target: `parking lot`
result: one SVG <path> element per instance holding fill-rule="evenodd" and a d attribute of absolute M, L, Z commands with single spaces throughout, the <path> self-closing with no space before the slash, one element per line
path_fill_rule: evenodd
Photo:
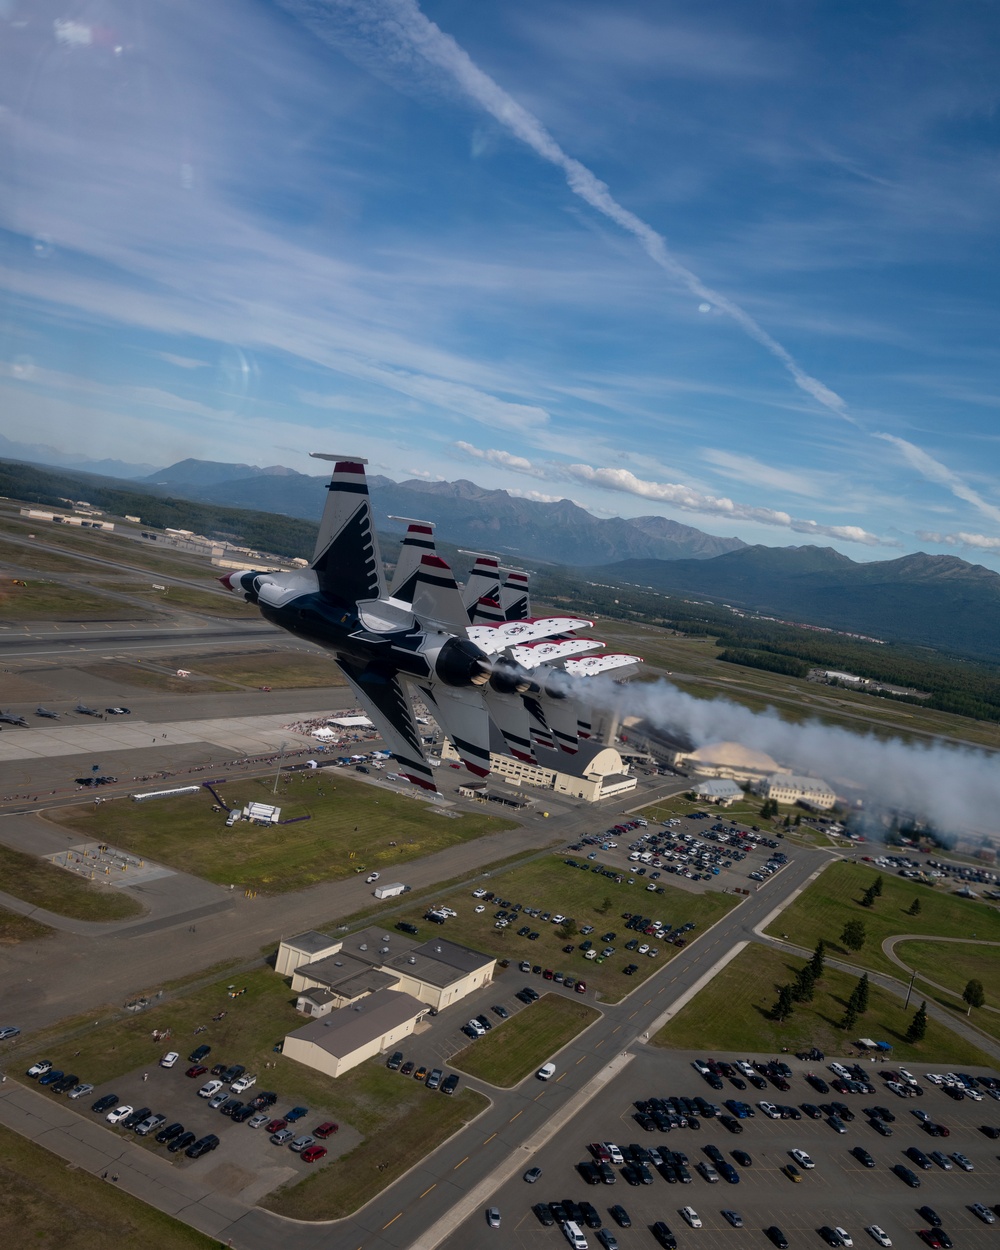
<path fill-rule="evenodd" d="M 957 1248 L 973 1250 L 1000 1245 L 1000 1221 L 989 1227 L 968 1209 L 973 1202 L 1000 1203 L 1000 1144 L 981 1133 L 979 1125 L 1000 1125 L 1000 1101 L 954 1102 L 941 1089 L 926 1083 L 921 1098 L 897 1098 L 876 1075 L 876 1094 L 818 1094 L 803 1080 L 806 1070 L 834 1079 L 826 1064 L 803 1063 L 788 1055 L 779 1056 L 793 1069 L 789 1092 L 710 1088 L 691 1065 L 695 1055 L 640 1052 L 630 1066 L 546 1147 L 525 1159 L 525 1168 L 540 1166 L 543 1176 L 534 1184 L 525 1184 L 520 1172 L 489 1201 L 501 1211 L 503 1245 L 521 1247 L 566 1246 L 560 1227 L 543 1227 L 531 1207 L 538 1202 L 590 1201 L 622 1248 L 657 1246 L 649 1226 L 658 1219 L 667 1222 L 681 1249 L 697 1246 L 709 1250 L 770 1246 L 763 1229 L 779 1224 L 792 1249 L 825 1245 L 818 1231 L 824 1225 L 845 1227 L 858 1250 L 876 1247 L 864 1227 L 877 1223 L 887 1232 L 896 1249 L 923 1246 L 916 1232 L 929 1224 L 917 1211 L 925 1203 L 934 1208 Z M 616 1184 L 588 1185 L 576 1166 L 591 1157 L 587 1143 L 603 1141 L 668 1148 L 688 1155 L 691 1184 L 670 1183 L 652 1166 L 652 1185 L 630 1186 L 615 1167 Z M 700 1118 L 701 1128 L 645 1132 L 635 1120 L 635 1099 L 699 1095 L 720 1106 L 727 1097 L 743 1099 L 757 1110 L 739 1135 L 730 1134 L 716 1119 Z M 755 1107 L 758 1101 L 767 1100 L 799 1106 L 804 1102 L 844 1101 L 857 1114 L 841 1135 L 823 1119 L 771 1120 Z M 750 1153 L 752 1165 L 738 1166 L 739 1184 L 709 1183 L 694 1169 L 708 1145 L 715 1145 L 730 1162 L 736 1149 Z M 910 1146 L 966 1154 L 975 1170 L 918 1169 L 903 1154 Z M 489 1229 L 480 1210 L 445 1243 L 449 1250 L 498 1244 L 497 1233 Z M 891 1138 L 877 1135 L 860 1109 L 874 1105 L 887 1107 L 896 1117 Z M 805 1150 L 816 1164 L 795 1183 L 783 1172 L 793 1149 Z M 911 1113 L 917 1108 L 951 1129 L 948 1139 L 930 1138 Z M 921 1186 L 911 1190 L 889 1169 L 898 1162 L 914 1168 Z M 610 1205 L 622 1203 L 631 1217 L 632 1227 L 621 1229 L 607 1213 Z M 704 1226 L 690 1229 L 678 1212 L 687 1204 L 695 1208 Z M 728 1207 L 743 1215 L 744 1228 L 733 1229 L 720 1212 Z M 849 1152 L 858 1145 L 870 1153 L 877 1165 L 870 1170 Z M 591 1248 L 600 1246 L 594 1231 L 583 1229 Z"/>

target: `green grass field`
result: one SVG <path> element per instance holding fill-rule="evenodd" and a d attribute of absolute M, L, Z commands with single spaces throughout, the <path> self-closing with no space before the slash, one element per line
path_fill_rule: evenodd
<path fill-rule="evenodd" d="M 149 662 L 108 661 L 79 666 L 79 671 L 114 682 L 116 685 L 141 690 L 149 689 L 173 693 L 200 693 L 229 691 L 233 687 L 225 681 L 204 677 L 198 674 L 190 678 L 177 677 L 176 671 L 165 671 L 161 668 L 151 666 Z"/>
<path fill-rule="evenodd" d="M 984 985 L 987 1006 L 1000 1007 L 1000 949 L 970 944 L 909 941 L 896 944 L 895 953 L 918 972 L 917 986 L 943 1005 L 963 1014 L 968 1010 L 960 996 L 970 980 L 977 979 Z M 993 1036 L 1000 1037 L 1000 1012 L 975 1009 L 971 1016 L 972 1022 Z M 950 995 L 943 994 L 927 986 L 921 987 L 920 975 L 952 990 Z M 900 970 L 901 977 L 907 975 Z"/>
<path fill-rule="evenodd" d="M 7 945 L 15 945 L 22 942 L 40 939 L 51 935 L 53 931 L 47 926 L 26 916 L 0 908 L 0 946 Z"/>
<path fill-rule="evenodd" d="M 231 806 L 241 806 L 251 801 L 280 804 L 283 820 L 309 816 L 293 824 L 261 827 L 242 821 L 227 829 L 224 813 L 212 812 L 212 797 L 207 791 L 139 806 L 126 799 L 59 809 L 49 817 L 87 839 L 102 841 L 215 882 L 281 893 L 375 869 L 395 874 L 406 862 L 513 826 L 510 822 L 476 812 L 450 817 L 435 807 L 354 781 L 345 770 L 319 775 L 290 774 L 280 783 L 277 797 L 271 796 L 272 778 L 228 780 L 218 788 Z"/>
<path fill-rule="evenodd" d="M 779 984 L 790 982 L 804 960 L 792 958 L 782 952 L 757 944 L 750 944 L 652 1039 L 654 1045 L 680 1049 L 697 1049 L 704 1053 L 733 1052 L 749 1057 L 817 1046 L 829 1056 L 845 1055 L 859 1035 L 890 1042 L 895 1062 L 920 1061 L 948 1064 L 995 1066 L 992 1058 L 931 1018 L 924 1042 L 909 1045 L 903 1038 L 922 997 L 916 994 L 905 1012 L 902 999 L 871 985 L 869 1008 L 851 1034 L 844 1033 L 838 1026 L 857 978 L 827 967 L 812 1003 L 796 1005 L 793 1015 L 781 1025 L 767 1016 L 776 999 Z"/>
<path fill-rule="evenodd" d="M 662 944 L 657 959 L 624 951 L 624 941 L 633 935 L 623 927 L 622 912 L 631 910 L 675 925 L 693 921 L 701 933 L 740 901 L 735 896 L 713 891 L 694 893 L 666 885 L 664 895 L 647 894 L 641 886 L 642 878 L 630 887 L 593 873 L 569 868 L 557 854 L 481 879 L 479 883 L 511 902 L 573 917 L 579 928 L 589 924 L 596 929 L 589 940 L 594 941 L 607 931 L 616 931 L 615 955 L 604 962 L 588 961 L 579 949 L 582 936 L 561 937 L 559 926 L 526 917 L 524 922 L 541 935 L 535 942 L 517 935 L 518 921 L 506 929 L 496 929 L 493 915 L 499 907 L 495 901 L 478 914 L 473 910 L 480 902 L 471 896 L 471 885 L 435 900 L 459 912 L 441 928 L 422 919 L 427 906 L 415 906 L 400 917 L 416 924 L 424 941 L 442 931 L 449 939 L 513 962 L 524 960 L 586 980 L 589 988 L 607 1002 L 615 1002 L 677 953 L 677 948 Z M 621 970 L 631 961 L 639 965 L 639 973 L 627 978 Z M 572 944 L 576 949 L 569 955 L 563 947 Z"/>
<path fill-rule="evenodd" d="M 193 671 L 201 675 L 256 688 L 266 684 L 276 690 L 282 689 L 346 687 L 345 679 L 331 659 L 319 652 L 263 651 L 234 655 L 198 658 Z M 178 667 L 183 665 L 178 657 Z"/>
<path fill-rule="evenodd" d="M 111 590 L 148 601 L 165 609 L 188 609 L 215 617 L 246 619 L 256 619 L 260 616 L 258 610 L 233 594 L 220 593 L 169 584 L 164 590 L 154 590 L 148 580 L 142 582 L 101 580 L 92 584 Z"/>
<path fill-rule="evenodd" d="M 900 977 L 903 971 L 882 954 L 881 943 L 887 937 L 905 933 L 967 938 L 974 935 L 981 939 L 1000 941 L 1000 908 L 948 894 L 942 886 L 936 889 L 860 864 L 834 862 L 773 923 L 766 932 L 812 949 L 820 938 L 829 944 L 830 952 L 865 967 Z M 845 923 L 856 918 L 866 925 L 867 939 L 861 951 L 849 951 L 839 942 Z M 883 880 L 883 893 L 872 908 L 861 907 L 860 900 L 867 887 L 880 874 Z M 921 903 L 920 915 L 910 916 L 906 912 L 916 897 Z"/>
<path fill-rule="evenodd" d="M 9 581 L 0 587 L 0 619 L 11 621 L 55 620 L 62 621 L 113 620 L 129 620 L 144 619 L 148 614 L 141 609 L 62 583 L 49 582 L 26 577 L 27 587 L 12 585 Z"/>
<path fill-rule="evenodd" d="M 97 921 L 121 920 L 142 914 L 142 907 L 122 891 L 94 884 L 35 856 L 0 846 L 0 877 L 5 891 L 28 903 L 74 919 Z"/>
<path fill-rule="evenodd" d="M 18 569 L 42 572 L 65 572 L 70 573 L 79 571 L 79 564 L 68 556 L 64 556 L 57 553 L 35 548 L 31 545 L 11 542 L 0 539 L 0 565 L 7 566 Z M 24 579 L 30 581 L 30 576 Z"/>
<path fill-rule="evenodd" d="M 15 1048 L 4 1062 L 11 1070 L 44 1052 L 57 1066 L 71 1066 L 97 1085 L 154 1065 L 165 1050 L 176 1048 L 184 1059 L 197 1043 L 211 1044 L 213 1057 L 238 1059 L 259 1076 L 258 1088 L 278 1091 L 282 1105 L 306 1104 L 316 1120 L 330 1118 L 363 1134 L 365 1142 L 330 1169 L 319 1172 L 320 1184 L 301 1183 L 272 1197 L 275 1209 L 302 1219 L 334 1218 L 356 1209 L 486 1105 L 486 1099 L 468 1089 L 451 1098 L 432 1095 L 420 1084 L 387 1070 L 382 1059 L 365 1063 L 336 1080 L 274 1052 L 275 1042 L 304 1023 L 285 980 L 265 966 L 205 984 L 185 985 L 148 1010 L 94 1026 L 80 1018 L 32 1035 L 30 1043 Z M 171 1029 L 169 1042 L 154 1042 L 152 1030 Z M 180 1063 L 175 1073 L 184 1093 L 190 1084 Z M 247 992 L 230 999 L 228 985 Z M 381 1172 L 375 1164 L 384 1159 L 390 1166 Z M 227 1015 L 218 1023 L 211 1018 L 223 1010 Z M 196 1035 L 194 1029 L 204 1024 L 207 1030 Z"/>
<path fill-rule="evenodd" d="M 599 1011 L 581 1001 L 575 1001 L 556 994 L 547 994 L 503 1023 L 495 1019 L 493 1030 L 451 1057 L 452 1066 L 496 1086 L 507 1088 L 514 1086 L 550 1059 L 564 1046 L 601 1015 Z"/>
<path fill-rule="evenodd" d="M 122 1247 L 155 1247 L 159 1250 L 212 1250 L 220 1244 L 217 1239 L 210 1238 L 126 1194 L 116 1186 L 70 1164 L 36 1144 L 0 1126 L 0 1235 L 24 1247 L 38 1247 L 42 1250 L 105 1250 L 110 1242 Z"/>

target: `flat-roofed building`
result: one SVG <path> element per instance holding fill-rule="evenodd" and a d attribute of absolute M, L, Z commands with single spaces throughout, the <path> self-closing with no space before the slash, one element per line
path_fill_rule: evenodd
<path fill-rule="evenodd" d="M 371 1058 L 394 1047 L 411 1034 L 429 1009 L 427 1005 L 408 994 L 391 989 L 382 989 L 351 1007 L 343 1008 L 311 1021 L 284 1038 L 283 1055 L 335 1078 Z"/>
<path fill-rule="evenodd" d="M 816 778 L 778 773 L 765 779 L 758 787 L 760 795 L 768 799 L 775 799 L 778 803 L 789 804 L 798 803 L 817 810 L 829 810 L 835 806 L 836 798 L 834 791 L 826 782 Z"/>

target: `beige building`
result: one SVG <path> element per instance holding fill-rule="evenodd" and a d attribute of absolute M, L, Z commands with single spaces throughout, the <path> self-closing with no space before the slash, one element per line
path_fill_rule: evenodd
<path fill-rule="evenodd" d="M 835 806 L 836 798 L 834 791 L 827 783 L 819 779 L 784 773 L 777 773 L 765 779 L 758 787 L 758 791 L 764 798 L 773 799 L 782 804 L 790 804 L 799 803 L 807 807 L 818 810 L 829 810 Z"/>
<path fill-rule="evenodd" d="M 411 1034 L 429 1009 L 427 1005 L 408 994 L 389 989 L 381 989 L 355 1006 L 312 1021 L 284 1038 L 283 1054 L 332 1077 L 338 1077 L 366 1060 L 394 1047 Z"/>
<path fill-rule="evenodd" d="M 697 782 L 692 788 L 691 793 L 695 798 L 721 806 L 727 806 L 744 797 L 744 793 L 736 783 L 728 779 L 715 778 Z"/>
<path fill-rule="evenodd" d="M 590 802 L 617 796 L 633 791 L 637 785 L 637 778 L 629 772 L 617 749 L 581 739 L 577 752 L 573 754 L 536 747 L 537 763 L 524 762 L 493 750 L 490 755 L 491 773 L 516 789 L 525 786 L 545 790 Z M 441 754 L 443 760 L 457 760 L 459 756 L 450 742 L 444 739 Z"/>
<path fill-rule="evenodd" d="M 708 778 L 723 778 L 747 784 L 761 781 L 772 775 L 779 774 L 783 771 L 774 759 L 765 753 L 735 742 L 719 742 L 705 745 L 693 751 L 677 751 L 670 759 L 671 765 L 682 772 Z"/>

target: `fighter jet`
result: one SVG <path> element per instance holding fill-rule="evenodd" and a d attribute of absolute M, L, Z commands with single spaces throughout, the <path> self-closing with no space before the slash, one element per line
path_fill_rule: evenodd
<path fill-rule="evenodd" d="M 36 715 L 43 718 L 54 719 L 60 719 L 60 714 L 40 706 L 36 708 Z"/>
<path fill-rule="evenodd" d="M 99 717 L 101 714 L 97 711 L 80 702 L 77 705 L 74 710 L 77 713 L 95 717 Z"/>
<path fill-rule="evenodd" d="M 536 745 L 572 753 L 590 730 L 591 716 L 583 706 L 589 670 L 571 670 L 569 657 L 605 647 L 603 643 L 574 637 L 594 623 L 575 616 L 531 617 L 528 573 L 501 567 L 496 556 L 479 556 L 462 593 L 448 564 L 437 554 L 431 523 L 410 519 L 390 589 L 386 586 L 362 458 L 313 453 L 314 457 L 335 463 L 311 567 L 285 574 L 241 569 L 218 580 L 253 604 L 274 624 L 329 651 L 411 783 L 435 790 L 412 701 L 415 694 L 422 699 L 456 749 L 466 768 L 479 778 L 489 775 L 491 721 L 511 754 L 534 762 Z M 640 657 L 604 654 L 603 670 L 640 663 Z"/>
<path fill-rule="evenodd" d="M 4 712 L 0 712 L 0 722 L 9 724 L 14 726 L 25 727 L 29 727 L 27 720 L 22 717 L 12 713 L 9 710 Z"/>

